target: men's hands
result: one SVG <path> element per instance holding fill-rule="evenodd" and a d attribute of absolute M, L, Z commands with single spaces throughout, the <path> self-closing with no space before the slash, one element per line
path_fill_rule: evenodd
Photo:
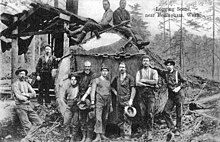
<path fill-rule="evenodd" d="M 110 106 L 110 113 L 113 112 L 113 107 L 111 103 Z"/>
<path fill-rule="evenodd" d="M 179 86 L 174 89 L 172 90 L 176 93 L 180 91 L 179 90 L 182 88 Z"/>
<path fill-rule="evenodd" d="M 131 98 L 128 103 L 129 106 L 132 106 L 133 104 L 133 100 Z"/>
<path fill-rule="evenodd" d="M 81 101 L 85 101 L 85 100 L 87 96 L 85 93 L 84 95 L 81 99 Z"/>
<path fill-rule="evenodd" d="M 38 76 L 36 77 L 37 81 L 40 81 L 41 80 L 40 76 Z"/>

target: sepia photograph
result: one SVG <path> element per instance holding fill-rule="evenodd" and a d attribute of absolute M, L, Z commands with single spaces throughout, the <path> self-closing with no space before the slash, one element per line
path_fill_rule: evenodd
<path fill-rule="evenodd" d="M 0 0 L 0 117 L 0 142 L 220 142 L 220 0 L 214 0 Z"/>

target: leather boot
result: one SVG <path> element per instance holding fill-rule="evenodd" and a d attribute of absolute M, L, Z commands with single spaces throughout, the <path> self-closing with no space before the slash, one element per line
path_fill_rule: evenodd
<path fill-rule="evenodd" d="M 97 30 L 95 30 L 93 31 L 97 39 L 101 38 Z"/>
<path fill-rule="evenodd" d="M 80 37 L 76 38 L 71 37 L 71 39 L 75 41 L 77 44 L 81 43 L 85 36 L 86 36 L 86 32 L 85 31 L 81 31 L 83 32 L 78 36 Z"/>
<path fill-rule="evenodd" d="M 150 42 L 144 41 L 137 41 L 137 47 L 140 49 L 142 49 L 146 46 L 150 44 Z"/>
<path fill-rule="evenodd" d="M 102 134 L 98 133 L 97 132 L 96 137 L 92 142 L 101 142 L 101 135 Z"/>
<path fill-rule="evenodd" d="M 93 131 L 91 131 L 87 130 L 87 137 L 85 141 L 86 142 L 92 142 L 93 135 Z"/>
<path fill-rule="evenodd" d="M 83 134 L 82 140 L 79 142 L 85 142 L 86 138 L 86 131 L 82 131 L 82 136 Z"/>

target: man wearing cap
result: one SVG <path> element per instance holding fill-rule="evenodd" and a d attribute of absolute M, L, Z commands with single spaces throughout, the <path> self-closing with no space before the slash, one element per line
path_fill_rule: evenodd
<path fill-rule="evenodd" d="M 83 71 L 74 72 L 78 75 L 79 79 L 79 95 L 78 93 L 79 98 L 83 103 L 86 99 L 91 100 L 91 105 L 95 106 L 94 105 L 95 103 L 94 99 L 90 99 L 90 95 L 89 95 L 91 91 L 92 81 L 96 76 L 94 72 L 91 70 L 92 66 L 91 62 L 89 61 L 85 61 L 84 63 L 84 67 Z M 80 126 L 82 133 L 83 136 L 81 142 L 85 142 L 83 141 L 89 142 L 92 140 L 94 127 L 94 123 L 95 123 L 93 119 L 88 119 L 87 121 L 89 111 L 87 109 L 85 110 L 79 110 L 80 120 L 79 119 L 80 125 Z"/>
<path fill-rule="evenodd" d="M 14 73 L 18 76 L 18 80 L 12 84 L 12 89 L 15 99 L 16 108 L 16 112 L 20 120 L 22 126 L 27 134 L 31 131 L 37 126 L 41 125 L 42 123 L 41 119 L 39 117 L 35 111 L 33 109 L 31 104 L 30 99 L 36 97 L 36 93 L 28 82 L 24 81 L 26 80 L 26 76 L 28 73 L 29 72 L 25 69 L 20 68 Z"/>
<path fill-rule="evenodd" d="M 69 137 L 70 135 L 70 130 L 72 127 L 72 141 L 74 141 L 74 139 L 76 136 L 78 129 L 79 123 L 78 119 L 79 115 L 78 106 L 77 108 L 78 96 L 79 91 L 78 80 L 78 76 L 75 74 L 70 74 L 69 76 L 70 82 L 69 87 L 65 90 L 64 101 L 67 105 L 66 112 L 65 110 L 64 116 L 63 129 L 64 127 L 65 138 Z"/>
<path fill-rule="evenodd" d="M 175 135 L 179 135 L 180 133 L 182 122 L 182 114 L 183 108 L 182 108 L 185 96 L 184 92 L 184 88 L 185 88 L 187 84 L 186 80 L 184 80 L 180 73 L 176 70 L 174 69 L 175 63 L 172 59 L 167 59 L 164 64 L 167 66 L 167 70 L 162 70 L 158 68 L 154 67 L 158 72 L 160 76 L 164 78 L 167 84 L 168 92 L 168 99 L 166 104 L 164 108 L 163 115 L 166 121 L 168 127 L 171 131 L 175 133 Z M 176 130 L 171 117 L 171 113 L 174 106 L 176 106 Z"/>
<path fill-rule="evenodd" d="M 46 106 L 47 106 L 51 103 L 51 99 L 49 95 L 49 90 L 52 85 L 53 81 L 52 82 L 52 77 L 51 73 L 52 69 L 57 68 L 56 65 L 57 61 L 55 56 L 51 55 L 51 47 L 48 45 L 46 45 L 44 51 L 45 53 L 39 59 L 36 67 L 37 81 L 39 81 L 38 87 L 39 91 L 39 93 L 38 100 L 39 104 L 43 105 L 44 99 L 45 101 Z"/>
<path fill-rule="evenodd" d="M 119 75 L 114 78 L 111 84 L 113 92 L 117 95 L 118 99 L 118 108 L 119 122 L 118 124 L 121 130 L 121 135 L 125 137 L 125 139 L 129 139 L 131 135 L 131 130 L 132 122 L 130 118 L 125 114 L 125 107 L 128 106 L 132 106 L 136 91 L 135 88 L 135 83 L 134 79 L 131 75 L 126 72 L 126 64 L 123 62 L 122 61 L 119 65 Z"/>
<path fill-rule="evenodd" d="M 66 29 L 66 31 L 69 35 L 70 36 L 71 36 L 71 39 L 75 41 L 76 43 L 80 43 L 89 31 L 93 31 L 98 39 L 99 37 L 100 39 L 100 34 L 99 36 L 98 31 L 100 31 L 111 27 L 112 22 L 113 12 L 110 8 L 110 4 L 108 0 L 103 0 L 103 7 L 105 11 L 101 20 L 101 22 L 97 23 L 96 21 L 89 19 L 88 20 L 85 24 L 85 25 L 78 29 L 74 31 L 70 31 L 69 29 Z M 79 33 L 81 32 L 80 36 L 77 39 L 72 37 L 72 36 Z"/>
<path fill-rule="evenodd" d="M 119 5 L 120 5 L 119 8 L 116 9 L 113 13 L 113 23 L 114 25 L 118 25 L 126 21 L 129 21 L 131 19 L 130 14 L 125 8 L 126 6 L 126 0 L 120 0 Z M 140 48 L 143 46 L 145 46 L 149 44 L 151 42 L 148 42 L 142 41 L 140 36 L 138 35 L 134 35 L 134 33 L 131 28 L 130 24 L 126 24 L 128 25 L 122 25 L 116 28 L 118 29 L 118 30 L 126 36 L 126 38 L 131 39 L 135 42 L 139 49 Z M 140 39 L 137 39 L 138 38 Z"/>
<path fill-rule="evenodd" d="M 107 76 L 109 72 L 109 70 L 106 66 L 102 66 L 101 69 L 101 76 L 93 80 L 91 94 L 91 98 L 92 100 L 96 100 L 95 105 L 96 120 L 94 132 L 96 133 L 96 137 L 94 141 L 93 139 L 93 142 L 98 142 L 102 140 L 107 140 L 106 136 L 105 138 L 105 134 L 106 120 L 107 122 L 109 112 L 111 108 L 111 98 L 110 91 L 111 87 L 110 86 L 110 82 Z"/>
<path fill-rule="evenodd" d="M 142 64 L 143 68 L 139 70 L 136 74 L 136 84 L 140 99 L 140 106 L 142 118 L 144 122 L 143 123 L 147 124 L 147 133 L 143 135 L 144 137 L 144 139 L 146 135 L 148 140 L 152 140 L 153 138 L 152 134 L 154 118 L 154 113 L 155 99 L 155 95 L 154 90 L 156 85 L 158 81 L 158 75 L 157 71 L 151 68 L 150 65 L 150 60 L 149 56 L 145 55 L 142 58 Z"/>

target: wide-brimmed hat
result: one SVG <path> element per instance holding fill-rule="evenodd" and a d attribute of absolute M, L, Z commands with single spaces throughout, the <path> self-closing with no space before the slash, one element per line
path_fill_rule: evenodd
<path fill-rule="evenodd" d="M 125 111 L 125 115 L 126 114 L 130 117 L 135 117 L 137 113 L 137 111 L 134 107 L 130 106 L 125 106 L 124 111 Z"/>
<path fill-rule="evenodd" d="M 16 76 L 17 75 L 22 71 L 24 71 L 26 74 L 27 76 L 28 72 L 26 69 L 25 69 L 21 67 L 19 67 L 15 72 Z"/>
<path fill-rule="evenodd" d="M 85 101 L 79 101 L 77 104 L 78 108 L 81 110 L 85 110 L 89 108 L 90 106 L 90 102 L 87 98 Z"/>
<path fill-rule="evenodd" d="M 169 58 L 170 59 L 168 59 L 163 63 L 166 65 L 168 65 L 170 62 L 171 65 L 175 65 L 175 64 L 174 60 L 173 60 Z"/>

